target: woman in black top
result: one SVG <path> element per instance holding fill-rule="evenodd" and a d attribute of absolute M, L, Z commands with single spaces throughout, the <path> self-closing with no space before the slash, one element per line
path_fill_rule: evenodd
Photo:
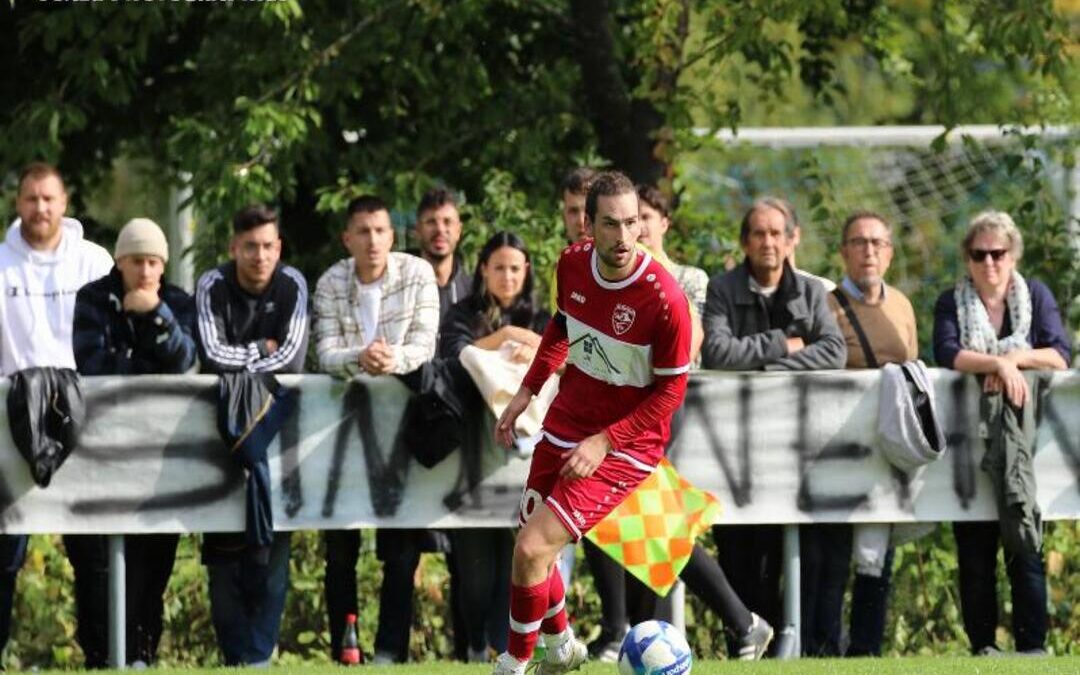
<path fill-rule="evenodd" d="M 449 310 L 440 327 L 438 357 L 457 360 L 462 350 L 469 345 L 489 350 L 507 349 L 509 358 L 525 364 L 532 360 L 550 316 L 538 306 L 533 297 L 534 278 L 527 249 L 521 238 L 504 230 L 491 237 L 480 252 L 470 295 Z M 511 528 L 451 529 L 452 551 L 456 569 L 464 573 L 458 581 L 468 634 L 470 661 L 489 661 L 489 648 L 496 654 L 505 651 L 508 632 L 510 573 L 514 540 Z M 462 447 L 464 462 L 478 464 L 483 440 L 476 434 L 464 433 L 465 445 L 477 445 L 481 447 Z M 473 383 L 467 376 L 460 378 L 459 386 L 473 389 L 462 398 L 480 400 Z M 466 473 L 479 474 L 479 468 L 472 472 L 466 467 Z"/>
<path fill-rule="evenodd" d="M 532 296 L 534 281 L 528 252 L 523 241 L 514 233 L 503 231 L 492 236 L 480 252 L 470 295 L 452 307 L 444 318 L 440 330 L 438 356 L 442 358 L 457 358 L 465 347 L 471 345 L 490 350 L 499 350 L 507 340 L 518 343 L 513 352 L 513 359 L 527 364 L 531 360 L 550 315 L 539 307 Z"/>

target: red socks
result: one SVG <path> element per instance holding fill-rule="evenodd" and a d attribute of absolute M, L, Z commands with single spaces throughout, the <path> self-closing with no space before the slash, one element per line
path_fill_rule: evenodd
<path fill-rule="evenodd" d="M 529 587 L 511 586 L 510 609 L 510 629 L 507 653 L 522 661 L 528 661 L 532 656 L 540 631 L 547 635 L 558 635 L 567 629 L 567 617 L 565 609 L 565 591 L 561 576 L 557 568 L 553 568 L 548 579 L 534 586 Z"/>
<path fill-rule="evenodd" d="M 549 579 L 530 587 L 522 587 L 512 584 L 510 598 L 510 628 L 507 652 L 521 661 L 528 661 L 532 656 L 542 622 L 549 603 Z"/>
<path fill-rule="evenodd" d="M 556 566 L 549 577 L 548 582 L 548 606 L 541 627 L 541 632 L 546 635 L 559 635 L 567 628 L 568 621 L 565 609 L 565 593 L 563 581 L 561 574 Z"/>

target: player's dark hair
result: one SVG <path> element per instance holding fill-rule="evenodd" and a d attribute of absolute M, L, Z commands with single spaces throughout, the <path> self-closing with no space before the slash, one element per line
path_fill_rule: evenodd
<path fill-rule="evenodd" d="M 348 205 L 346 211 L 346 223 L 354 215 L 360 213 L 376 213 L 382 211 L 389 211 L 388 207 L 382 199 L 374 195 L 361 195 L 351 200 Z"/>
<path fill-rule="evenodd" d="M 590 187 L 586 199 L 586 214 L 590 222 L 595 222 L 597 204 L 599 197 L 615 196 L 630 193 L 636 195 L 635 187 L 632 181 L 623 173 L 616 171 L 606 171 L 597 174 Z"/>

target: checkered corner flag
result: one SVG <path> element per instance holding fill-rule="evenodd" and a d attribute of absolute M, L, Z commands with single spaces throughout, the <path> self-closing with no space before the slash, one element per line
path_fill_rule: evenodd
<path fill-rule="evenodd" d="M 663 597 L 671 590 L 689 559 L 697 536 L 713 524 L 723 510 L 716 497 L 692 485 L 678 473 L 672 464 L 664 457 L 649 477 L 619 505 L 587 533 L 586 537 L 623 566 L 630 573 Z"/>

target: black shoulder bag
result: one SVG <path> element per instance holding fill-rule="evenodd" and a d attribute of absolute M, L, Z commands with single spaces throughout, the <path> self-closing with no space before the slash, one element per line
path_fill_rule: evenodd
<path fill-rule="evenodd" d="M 857 337 L 867 362 L 869 368 L 879 368 L 879 365 L 871 347 L 868 339 L 847 297 L 838 286 L 832 292 L 843 310 Z"/>

